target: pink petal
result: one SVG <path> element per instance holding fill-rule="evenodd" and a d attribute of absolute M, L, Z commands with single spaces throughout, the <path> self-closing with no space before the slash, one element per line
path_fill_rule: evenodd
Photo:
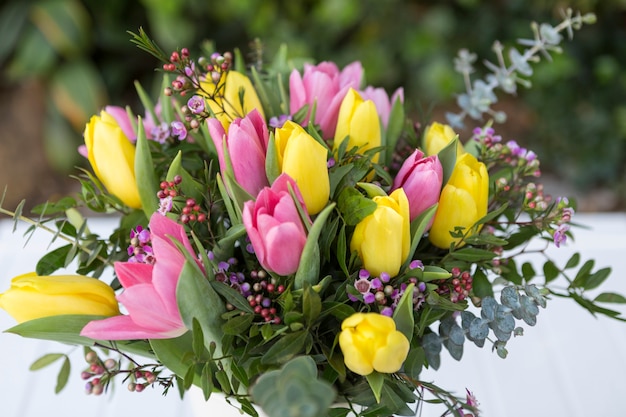
<path fill-rule="evenodd" d="M 148 264 L 141 263 L 121 262 L 116 262 L 114 266 L 117 277 L 123 287 L 126 288 L 141 284 L 150 284 L 152 281 L 152 276 L 153 266 Z"/>
<path fill-rule="evenodd" d="M 144 284 L 131 287 L 117 297 L 119 302 L 124 305 L 134 323 L 138 326 L 149 330 L 166 331 L 184 326 L 177 307 L 172 312 L 166 305 L 166 300 L 162 299 L 153 286 Z"/>
<path fill-rule="evenodd" d="M 292 223 L 284 223 L 268 231 L 265 237 L 267 250 L 267 255 L 266 264 L 269 269 L 280 275 L 289 275 L 295 273 L 298 267 L 304 246 L 306 242 L 306 236 Z"/>
<path fill-rule="evenodd" d="M 143 328 L 134 323 L 129 316 L 116 316 L 102 320 L 91 321 L 81 330 L 80 335 L 97 340 L 130 340 L 153 339 L 161 339 L 178 337 L 186 332 L 186 328 L 172 329 L 162 331 L 152 330 Z"/>

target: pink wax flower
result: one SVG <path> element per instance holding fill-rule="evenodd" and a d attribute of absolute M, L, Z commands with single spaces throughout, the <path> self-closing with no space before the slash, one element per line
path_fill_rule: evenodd
<path fill-rule="evenodd" d="M 372 100 L 374 103 L 381 120 L 385 128 L 387 127 L 391 111 L 395 102 L 399 99 L 402 104 L 404 101 L 404 92 L 403 88 L 398 88 L 392 95 L 390 99 L 386 91 L 382 88 L 376 88 L 369 86 L 360 92 L 361 97 L 365 100 Z"/>
<path fill-rule="evenodd" d="M 307 237 L 306 230 L 293 199 L 289 191 L 289 185 L 293 189 L 305 213 L 307 212 L 303 199 L 294 180 L 286 174 L 281 174 L 274 182 L 272 186 L 263 188 L 257 197 L 256 201 L 248 201 L 244 204 L 243 213 L 243 222 L 255 253 L 261 265 L 267 270 L 284 276 L 296 273 Z"/>
<path fill-rule="evenodd" d="M 262 188 L 269 185 L 266 174 L 265 167 L 266 154 L 269 140 L 269 133 L 264 120 L 258 110 L 254 109 L 243 118 L 237 118 L 231 123 L 227 134 L 222 124 L 218 119 L 208 118 L 208 128 L 218 153 L 220 168 L 223 174 L 227 168 L 223 146 L 225 141 L 235 179 L 239 185 L 251 195 L 256 196 Z"/>
<path fill-rule="evenodd" d="M 403 188 L 409 201 L 409 208 L 411 221 L 420 215 L 426 209 L 438 202 L 442 186 L 443 174 L 442 166 L 437 156 L 434 155 L 424 158 L 424 153 L 417 149 L 404 162 L 394 180 L 392 190 Z"/>
<path fill-rule="evenodd" d="M 325 139 L 331 138 L 334 134 L 336 127 L 339 108 L 343 99 L 350 88 L 359 89 L 363 75 L 363 69 L 360 62 L 356 61 L 347 66 L 340 72 L 336 64 L 329 62 L 323 62 L 317 65 L 305 64 L 302 76 L 297 70 L 292 71 L 289 82 L 290 90 L 290 111 L 292 116 L 305 105 L 309 105 L 311 111 L 315 102 L 316 111 L 314 123 L 319 125 Z M 303 124 L 305 127 L 309 120 L 309 112 Z"/>
<path fill-rule="evenodd" d="M 115 271 L 124 290 L 117 298 L 130 314 L 116 316 L 102 320 L 91 321 L 81 330 L 81 335 L 97 340 L 126 340 L 171 338 L 179 336 L 187 331 L 177 306 L 176 289 L 179 277 L 185 261 L 185 255 L 174 245 L 173 240 L 180 242 L 188 252 L 196 259 L 195 253 L 182 226 L 174 221 L 156 212 L 151 217 L 149 224 L 153 252 L 155 260 L 154 264 L 145 263 L 119 262 L 115 263 Z"/>

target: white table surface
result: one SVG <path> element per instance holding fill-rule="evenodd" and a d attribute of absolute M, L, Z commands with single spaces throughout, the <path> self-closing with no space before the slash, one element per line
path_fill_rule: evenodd
<path fill-rule="evenodd" d="M 486 417 L 592 417 L 620 417 L 626 415 L 622 394 L 626 394 L 626 324 L 603 317 L 596 318 L 569 300 L 550 300 L 547 309 L 540 312 L 537 326 L 525 326 L 525 335 L 508 342 L 509 357 L 503 360 L 487 348 L 481 349 L 466 343 L 463 361 L 457 362 L 443 352 L 440 371 L 425 371 L 421 377 L 460 394 L 467 388 L 473 391 L 481 405 L 482 415 Z M 174 391 L 164 398 L 158 389 L 148 389 L 141 393 L 130 393 L 119 383 L 113 395 L 85 396 L 80 375 L 83 365 L 80 349 L 58 343 L 21 338 L 12 334 L 0 333 L 0 417 L 125 417 L 135 415 L 149 415 L 190 417 L 240 415 L 217 398 L 206 406 L 200 403 L 197 392 L 181 401 Z M 595 258 L 597 267 L 612 266 L 613 274 L 601 289 L 626 294 L 626 213 L 600 214 L 579 214 L 574 219 L 592 229 L 575 229 L 576 240 L 559 249 L 551 247 L 549 251 L 561 266 L 574 252 L 581 252 L 584 259 Z M 1 220 L 0 225 L 0 292 L 8 288 L 12 277 L 33 270 L 37 260 L 46 250 L 51 237 L 41 230 L 25 247 L 24 226 L 12 233 L 13 221 Z M 58 395 L 53 394 L 59 363 L 35 373 L 27 370 L 31 363 L 44 354 L 53 352 L 71 353 L 73 369 L 68 386 Z M 4 330 L 14 325 L 13 318 L 0 310 L 0 329 Z M 443 411 L 437 407 L 425 407 L 422 417 L 440 416 Z M 108 226 L 105 221 L 90 222 L 91 229 L 95 231 Z M 626 306 L 617 306 L 617 310 L 625 312 Z"/>

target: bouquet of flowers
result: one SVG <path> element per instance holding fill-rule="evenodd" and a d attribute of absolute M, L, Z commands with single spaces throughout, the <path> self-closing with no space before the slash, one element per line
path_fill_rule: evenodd
<path fill-rule="evenodd" d="M 269 416 L 412 415 L 429 394 L 454 415 L 478 414 L 474 397 L 460 398 L 419 377 L 423 367 L 438 368 L 443 347 L 456 360 L 461 360 L 466 339 L 478 347 L 489 346 L 502 358 L 512 335 L 522 335 L 522 322 L 532 327 L 551 296 L 570 297 L 590 311 L 615 317 L 619 314 L 597 304 L 613 300 L 608 292 L 591 301 L 584 292 L 598 286 L 609 276 L 609 268 L 592 271 L 593 263 L 584 263 L 572 280 L 564 270 L 578 266 L 578 256 L 562 268 L 546 257 L 541 281 L 531 264 L 517 262 L 530 240 L 541 239 L 559 246 L 566 240 L 574 210 L 568 199 L 545 196 L 539 178 L 539 161 L 535 153 L 497 135 L 491 122 L 485 122 L 464 139 L 455 133 L 467 117 L 504 122 L 505 114 L 493 110 L 497 89 L 512 94 L 532 73 L 531 62 L 558 49 L 563 34 L 593 21 L 593 16 L 566 12 L 560 25 L 533 25 L 534 38 L 520 41 L 523 51 L 496 45 L 497 63 L 486 63 L 490 73 L 484 80 L 471 80 L 475 55 L 461 50 L 454 64 L 466 81 L 468 91 L 458 96 L 459 114 L 449 114 L 447 123 L 409 120 L 401 88 L 390 97 L 381 88 L 363 87 L 363 69 L 357 61 L 340 70 L 334 62 L 304 63 L 287 59 L 286 49 L 281 49 L 269 65 L 261 58 L 247 68 L 240 53 L 207 51 L 195 60 L 186 48 L 165 54 L 141 29 L 131 40 L 162 62 L 163 89 L 155 101 L 137 84 L 136 89 L 146 111 L 138 116 L 130 108 L 108 106 L 86 124 L 82 151 L 92 167 L 77 176 L 82 193 L 36 207 L 37 220 L 22 216 L 22 205 L 12 211 L 0 207 L 3 213 L 49 231 L 69 243 L 45 254 L 33 272 L 14 278 L 10 289 L 0 295 L 0 305 L 19 322 L 9 333 L 84 346 L 87 366 L 82 373 L 89 393 L 100 394 L 119 377 L 135 392 L 152 385 L 181 392 L 199 386 L 207 400 L 216 391 L 248 415 L 257 416 L 260 408 Z M 119 226 L 103 237 L 90 232 L 84 210 L 119 217 Z M 569 281 L 566 290 L 552 288 L 549 283 L 562 274 Z M 77 275 L 53 275 L 58 269 L 74 264 Z M 111 283 L 98 279 L 113 268 Z"/>

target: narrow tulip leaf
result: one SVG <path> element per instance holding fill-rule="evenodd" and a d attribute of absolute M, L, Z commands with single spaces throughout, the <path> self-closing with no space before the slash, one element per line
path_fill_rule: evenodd
<path fill-rule="evenodd" d="M 194 319 L 197 319 L 201 326 L 204 336 L 205 347 L 209 349 L 210 344 L 215 343 L 218 347 L 218 355 L 221 355 L 221 349 L 222 329 L 223 321 L 220 316 L 225 312 L 224 303 L 220 297 L 197 267 L 187 260 L 186 260 L 180 275 L 177 287 L 177 297 L 178 305 L 183 321 L 188 329 L 192 328 Z"/>
<path fill-rule="evenodd" d="M 160 120 L 156 113 L 155 109 L 155 105 L 150 97 L 138 81 L 134 81 L 134 85 L 143 107 L 151 116 L 154 121 Z"/>
<path fill-rule="evenodd" d="M 457 148 L 459 140 L 458 135 L 451 141 L 438 153 L 438 157 L 441 163 L 443 170 L 443 186 L 446 185 L 454 169 L 458 155 L 457 154 Z"/>
<path fill-rule="evenodd" d="M 367 193 L 368 197 L 372 198 L 376 196 L 387 196 L 387 193 L 379 186 L 373 183 L 363 182 L 358 182 L 357 185 L 361 188 Z"/>
<path fill-rule="evenodd" d="M 400 300 L 394 312 L 393 317 L 397 330 L 401 332 L 406 337 L 410 344 L 414 333 L 414 325 L 413 294 L 415 284 L 411 283 L 407 287 Z"/>
<path fill-rule="evenodd" d="M 266 175 L 270 184 L 274 182 L 279 175 L 281 174 L 281 170 L 278 161 L 278 153 L 275 142 L 275 137 L 273 132 L 271 132 L 269 137 L 268 148 L 267 148 L 265 164 Z"/>
<path fill-rule="evenodd" d="M 236 207 L 234 203 L 230 197 L 226 189 L 222 176 L 218 173 L 216 176 L 216 182 L 225 207 L 232 224 L 241 224 L 241 213 Z"/>
<path fill-rule="evenodd" d="M 161 93 L 158 101 L 162 104 L 160 108 L 161 112 L 161 119 L 155 119 L 155 124 L 157 120 L 161 120 L 169 125 L 174 119 L 173 106 L 166 104 L 172 102 L 173 97 L 165 95 L 165 92 L 168 87 L 171 87 L 171 81 L 167 73 L 164 73 L 162 78 Z"/>
<path fill-rule="evenodd" d="M 107 318 L 103 316 L 83 315 L 60 315 L 36 319 L 24 322 L 5 331 L 9 333 L 17 334 L 23 337 L 47 340 L 71 344 L 88 346 L 93 344 L 93 340 L 86 337 L 80 336 L 80 331 L 89 321 Z"/>
<path fill-rule="evenodd" d="M 384 383 L 384 375 L 376 371 L 374 371 L 365 377 L 375 397 L 377 403 L 380 403 L 381 399 L 382 390 Z"/>
<path fill-rule="evenodd" d="M 404 270 L 412 260 L 418 245 L 428 226 L 432 218 L 435 214 L 438 207 L 438 203 L 437 203 L 427 209 L 411 222 L 411 245 L 408 256 L 404 264 L 400 270 Z"/>
<path fill-rule="evenodd" d="M 403 132 L 405 123 L 405 112 L 404 105 L 398 96 L 394 102 L 389 116 L 388 123 L 385 133 L 385 144 L 387 148 L 385 155 L 385 166 L 390 166 L 398 140 Z"/>
<path fill-rule="evenodd" d="M 154 164 L 146 136 L 141 117 L 138 117 L 138 123 L 136 149 L 134 165 L 135 174 L 137 187 L 139 194 L 143 211 L 148 219 L 159 208 L 159 202 L 156 194 L 158 190 L 157 180 L 155 176 Z"/>
<path fill-rule="evenodd" d="M 252 81 L 258 97 L 264 110 L 265 114 L 276 114 L 278 113 L 272 104 L 272 101 L 268 92 L 266 88 L 266 84 L 262 81 L 256 68 L 253 65 L 250 69 L 250 73 Z M 245 74 L 246 71 L 241 72 Z"/>
<path fill-rule="evenodd" d="M 327 220 L 334 209 L 335 204 L 331 203 L 321 212 L 317 216 L 308 234 L 306 242 L 294 280 L 294 289 L 302 289 L 304 281 L 308 281 L 311 285 L 315 285 L 319 281 L 320 261 L 320 253 L 318 243 L 318 239 Z"/>
<path fill-rule="evenodd" d="M 318 318 L 322 310 L 322 306 L 321 299 L 319 295 L 306 280 L 303 284 L 304 284 L 302 300 L 303 306 L 303 313 L 306 320 L 308 326 L 311 326 Z"/>

